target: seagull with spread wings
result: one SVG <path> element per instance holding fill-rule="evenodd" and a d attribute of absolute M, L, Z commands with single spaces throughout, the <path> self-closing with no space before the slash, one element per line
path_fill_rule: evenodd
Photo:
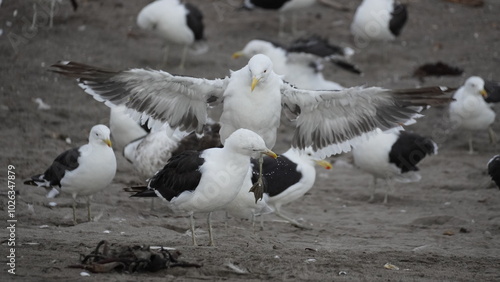
<path fill-rule="evenodd" d="M 447 103 L 452 99 L 443 96 L 449 89 L 441 87 L 391 90 L 378 87 L 354 87 L 338 91 L 328 90 L 306 90 L 296 88 L 282 80 L 280 76 L 274 73 L 271 60 L 266 55 L 258 54 L 251 58 L 246 66 L 221 79 L 211 79 L 174 75 L 164 71 L 144 69 L 132 69 L 121 71 L 111 71 L 74 62 L 60 62 L 54 65 L 55 72 L 78 79 L 79 86 L 96 99 L 111 107 L 123 104 L 127 107 L 137 120 L 148 120 L 150 127 L 167 123 L 174 128 L 201 133 L 204 125 L 208 120 L 209 105 L 223 102 L 223 110 L 220 120 L 221 127 L 220 136 L 223 144 L 227 137 L 237 129 L 244 128 L 254 131 L 263 138 L 268 148 L 274 148 L 282 108 L 289 117 L 296 120 L 296 127 L 291 146 L 300 150 L 311 146 L 317 157 L 322 158 L 330 155 L 349 151 L 356 140 L 378 128 L 385 130 L 414 122 L 423 108 L 428 105 Z M 261 198 L 262 184 L 258 187 L 256 198 Z"/>

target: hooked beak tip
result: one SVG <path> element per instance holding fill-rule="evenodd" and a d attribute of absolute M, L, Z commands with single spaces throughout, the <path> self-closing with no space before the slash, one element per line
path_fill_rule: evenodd
<path fill-rule="evenodd" d="M 481 89 L 483 90 L 480 90 L 480 94 L 484 97 L 487 97 L 488 95 L 488 94 L 485 89 Z"/>
<path fill-rule="evenodd" d="M 105 144 L 109 147 L 112 147 L 112 143 L 110 139 L 106 139 L 104 140 L 103 140 Z"/>
<path fill-rule="evenodd" d="M 323 160 L 319 160 L 315 162 L 317 163 L 317 164 L 328 170 L 332 169 L 333 166 L 332 165 L 330 162 Z"/>

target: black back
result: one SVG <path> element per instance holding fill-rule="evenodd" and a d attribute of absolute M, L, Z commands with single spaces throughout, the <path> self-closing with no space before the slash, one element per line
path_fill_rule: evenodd
<path fill-rule="evenodd" d="M 499 188 L 500 190 L 500 155 L 497 155 L 490 160 L 488 164 L 488 173 L 496 184 Z"/>
<path fill-rule="evenodd" d="M 391 18 L 389 24 L 389 28 L 391 32 L 394 36 L 399 36 L 408 18 L 407 9 L 405 5 L 398 3 L 394 2 L 393 7 L 393 11 L 391 14 Z"/>
<path fill-rule="evenodd" d="M 199 9 L 193 5 L 188 3 L 184 4 L 189 13 L 186 15 L 186 19 L 188 27 L 191 29 L 195 37 L 195 40 L 200 40 L 204 39 L 204 34 L 203 15 Z"/>
<path fill-rule="evenodd" d="M 220 131 L 220 125 L 218 122 L 213 124 L 205 124 L 203 128 L 203 136 L 200 138 L 198 138 L 197 134 L 194 132 L 183 138 L 179 143 L 177 148 L 172 152 L 172 156 L 177 155 L 185 151 L 190 150 L 199 151 L 211 148 L 222 147 L 219 131 Z"/>
<path fill-rule="evenodd" d="M 202 175 L 199 170 L 200 166 L 204 163 L 204 159 L 200 156 L 202 152 L 194 151 L 185 151 L 176 156 L 172 157 L 163 168 L 154 175 L 150 180 L 148 186 L 153 189 L 158 191 L 165 199 L 169 201 L 180 194 L 185 191 L 194 191 L 199 183 Z"/>
<path fill-rule="evenodd" d="M 43 175 L 38 175 L 31 177 L 35 181 L 44 179 L 49 181 L 51 186 L 57 186 L 61 187 L 60 181 L 64 176 L 67 171 L 72 171 L 79 166 L 78 159 L 80 155 L 79 148 L 80 147 L 73 148 L 64 152 L 57 156 L 49 168 L 45 171 Z"/>
<path fill-rule="evenodd" d="M 485 99 L 486 102 L 491 103 L 495 103 L 500 102 L 500 83 L 498 82 L 489 81 L 485 80 L 484 88 L 488 95 L 487 96 Z"/>
<path fill-rule="evenodd" d="M 297 164 L 293 162 L 284 156 L 280 155 L 276 160 L 270 157 L 264 157 L 263 172 L 264 192 L 269 194 L 270 197 L 276 196 L 284 191 L 291 186 L 299 182 L 303 174 L 297 171 Z M 253 168 L 252 183 L 256 184 L 259 174 L 259 164 L 257 159 L 253 159 L 251 160 Z"/>
<path fill-rule="evenodd" d="M 279 9 L 285 4 L 291 0 L 250 0 L 250 2 L 255 6 L 264 9 L 278 10 Z"/>
<path fill-rule="evenodd" d="M 401 131 L 398 139 L 393 145 L 389 154 L 389 159 L 390 163 L 394 163 L 399 169 L 400 167 L 402 173 L 410 171 L 419 171 L 418 167 L 416 166 L 426 155 L 430 155 L 434 154 L 434 142 L 429 138 L 423 137 L 416 134 L 404 131 Z"/>
<path fill-rule="evenodd" d="M 315 55 L 319 57 L 327 59 L 339 67 L 347 71 L 358 74 L 361 74 L 361 72 L 356 66 L 351 63 L 346 61 L 344 48 L 334 45 L 330 44 L 327 39 L 321 37 L 317 35 L 312 35 L 305 38 L 301 38 L 294 41 L 288 46 L 287 51 L 290 52 L 299 52 L 311 54 Z"/>
<path fill-rule="evenodd" d="M 300 38 L 292 42 L 287 49 L 290 52 L 301 52 L 313 54 L 320 57 L 326 57 L 336 55 L 344 56 L 344 49 L 338 46 L 329 44 L 329 43 L 326 39 L 321 37 L 317 35 L 312 35 L 305 38 Z"/>

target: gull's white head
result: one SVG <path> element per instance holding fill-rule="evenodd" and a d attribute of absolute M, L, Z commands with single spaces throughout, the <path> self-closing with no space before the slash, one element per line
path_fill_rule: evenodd
<path fill-rule="evenodd" d="M 301 150 L 292 149 L 291 148 L 290 153 L 294 154 L 304 162 L 306 162 L 312 165 L 316 164 L 328 170 L 332 168 L 332 164 L 329 162 L 325 160 L 320 159 L 316 157 L 315 158 L 314 150 L 310 147 L 306 147 L 305 149 Z"/>
<path fill-rule="evenodd" d="M 273 71 L 273 66 L 272 62 L 268 56 L 261 54 L 257 54 L 250 59 L 248 63 L 248 67 L 252 78 L 251 89 L 253 91 L 257 84 L 261 83 L 266 81 Z"/>
<path fill-rule="evenodd" d="M 110 130 L 107 126 L 100 124 L 92 127 L 92 128 L 89 135 L 89 143 L 99 145 L 105 145 L 111 147 L 112 145 L 111 141 L 110 140 Z"/>
<path fill-rule="evenodd" d="M 231 149 L 242 154 L 250 156 L 254 156 L 258 154 L 265 154 L 275 158 L 278 156 L 276 154 L 266 147 L 264 140 L 256 133 L 250 130 L 246 129 L 239 129 L 234 132 L 225 140 L 224 147 Z"/>
<path fill-rule="evenodd" d="M 481 78 L 476 76 L 472 76 L 465 81 L 464 87 L 467 93 L 469 93 L 473 95 L 481 95 L 485 97 L 488 95 L 484 89 L 484 80 Z"/>

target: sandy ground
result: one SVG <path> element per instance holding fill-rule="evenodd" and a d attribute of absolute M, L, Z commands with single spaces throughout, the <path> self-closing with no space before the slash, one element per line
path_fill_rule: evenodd
<path fill-rule="evenodd" d="M 466 133 L 452 130 L 447 119 L 447 108 L 432 108 L 417 124 L 406 128 L 431 137 L 440 145 L 439 155 L 425 159 L 420 166 L 423 178 L 418 184 L 397 184 L 386 205 L 382 204 L 384 188 L 379 188 L 374 203 L 367 203 L 371 176 L 353 168 L 351 154 L 332 157 L 333 171 L 318 170 L 317 185 L 302 199 L 284 208 L 285 212 L 313 229 L 300 230 L 269 215 L 265 219 L 265 230 L 253 232 L 249 222 L 231 219 L 225 229 L 222 213 L 215 216 L 215 236 L 217 247 L 191 247 L 186 217 L 168 215 L 162 208 L 149 212 L 149 202 L 130 198 L 120 188 L 142 181 L 116 148 L 119 167 L 115 180 L 106 190 L 96 196 L 93 202 L 94 221 L 71 226 L 71 197 L 63 196 L 56 199 L 57 207 L 49 207 L 44 190 L 22 185 L 23 180 L 44 170 L 61 151 L 86 143 L 89 129 L 96 123 L 109 123 L 109 109 L 80 90 L 73 81 L 47 71 L 48 67 L 59 60 L 70 60 L 117 69 L 136 67 L 160 68 L 162 41 L 138 30 L 134 25 L 137 13 L 148 1 L 109 1 L 81 0 L 78 11 L 73 12 L 67 0 L 57 6 L 53 28 L 49 30 L 45 4 L 37 2 L 40 16 L 35 29 L 30 29 L 34 1 L 4 0 L 0 9 L 2 34 L 0 38 L 0 100 L 2 173 L 1 206 L 1 280 L 63 280 L 89 280 L 80 276 L 81 270 L 66 268 L 70 264 L 78 263 L 80 254 L 88 254 L 100 240 L 129 245 L 145 244 L 175 247 L 186 261 L 204 264 L 200 269 L 177 268 L 147 274 L 91 274 L 94 279 L 115 281 L 220 280 L 399 281 L 500 281 L 500 191 L 490 183 L 485 169 L 488 159 L 499 151 L 489 143 L 487 132 L 475 132 L 477 154 L 467 155 Z M 332 43 L 355 47 L 357 53 L 353 59 L 366 74 L 358 76 L 327 66 L 325 76 L 346 86 L 375 85 L 389 88 L 440 85 L 459 86 L 470 75 L 500 80 L 498 71 L 500 42 L 500 1 L 486 0 L 485 7 L 473 8 L 436 0 L 409 1 L 410 19 L 400 39 L 392 43 L 356 47 L 349 34 L 349 24 L 358 1 L 343 1 L 350 11 L 341 11 L 320 6 L 297 13 L 302 34 L 314 33 L 328 37 Z M 229 56 L 253 38 L 267 38 L 287 43 L 297 36 L 277 37 L 278 15 L 263 11 L 248 12 L 235 10 L 237 1 L 191 1 L 203 9 L 210 52 L 203 56 L 189 58 L 185 70 L 178 70 L 180 48 L 174 49 L 168 66 L 163 69 L 170 72 L 211 78 L 222 77 L 246 64 L 245 60 L 232 60 Z M 9 164 L 15 166 L 17 194 L 15 212 L 17 221 L 15 234 L 16 275 L 7 274 L 8 237 L 7 226 L 7 168 Z M 463 77 L 427 78 L 423 83 L 410 76 L 418 65 L 439 60 L 464 69 Z M 275 150 L 283 153 L 288 147 L 291 129 L 282 127 Z M 197 217 L 201 244 L 207 244 L 205 215 Z M 40 111 L 32 100 L 39 97 L 52 106 L 51 110 Z M 226 266 L 229 261 L 246 270 L 246 274 L 237 274 Z M 82 198 L 77 215 L 80 220 L 87 218 Z M 399 270 L 384 269 L 386 262 L 398 266 Z M 69 137 L 73 143 L 68 144 L 60 136 Z"/>

